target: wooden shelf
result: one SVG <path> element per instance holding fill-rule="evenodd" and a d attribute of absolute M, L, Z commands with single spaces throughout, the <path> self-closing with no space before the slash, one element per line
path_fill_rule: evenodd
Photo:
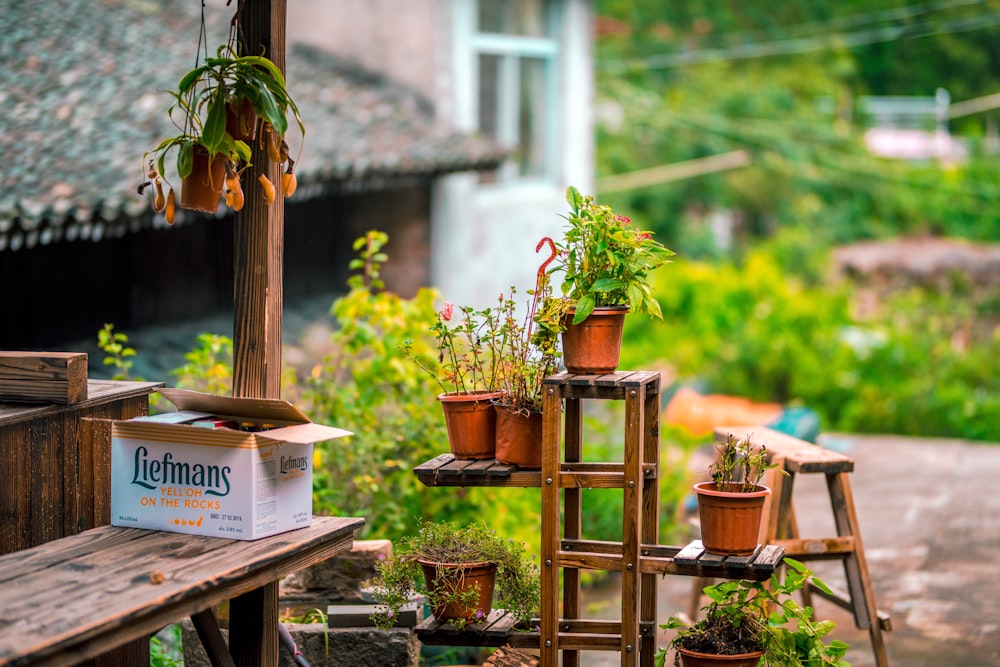
<path fill-rule="evenodd" d="M 541 487 L 541 470 L 522 469 L 516 466 L 499 462 L 493 459 L 475 460 L 458 460 L 451 454 L 442 454 L 412 469 L 419 479 L 425 486 L 478 486 Z M 618 463 L 590 462 L 566 463 L 560 465 L 562 488 L 624 488 L 625 482 L 624 464 Z M 648 480 L 657 478 L 657 470 L 655 464 L 643 464 L 643 477 Z"/>

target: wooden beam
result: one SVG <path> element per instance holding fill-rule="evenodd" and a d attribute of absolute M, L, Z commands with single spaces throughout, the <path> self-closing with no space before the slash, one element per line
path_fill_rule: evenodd
<path fill-rule="evenodd" d="M 253 141 L 252 167 L 245 172 L 242 181 L 246 199 L 246 206 L 236 214 L 234 241 L 234 396 L 280 399 L 282 315 L 283 305 L 283 251 L 284 203 L 280 188 L 280 167 L 269 160 L 265 149 Z M 241 34 L 243 53 L 267 55 L 281 71 L 285 71 L 285 38 L 286 0 L 246 0 L 241 13 Z M 263 174 L 274 184 L 278 195 L 270 206 L 264 201 L 258 177 Z"/>

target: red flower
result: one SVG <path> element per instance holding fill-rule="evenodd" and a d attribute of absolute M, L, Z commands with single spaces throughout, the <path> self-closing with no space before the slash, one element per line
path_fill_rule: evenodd
<path fill-rule="evenodd" d="M 631 219 L 623 215 L 617 214 L 616 213 L 615 218 L 618 222 L 619 222 L 625 225 L 627 225 L 631 223 Z"/>
<path fill-rule="evenodd" d="M 454 305 L 450 303 L 445 303 L 444 307 L 441 313 L 441 318 L 445 321 L 451 321 L 453 315 Z"/>

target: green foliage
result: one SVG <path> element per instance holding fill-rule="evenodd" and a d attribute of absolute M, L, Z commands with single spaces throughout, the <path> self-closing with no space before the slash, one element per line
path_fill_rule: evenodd
<path fill-rule="evenodd" d="M 394 539 L 413 531 L 417 517 L 443 515 L 460 522 L 471 522 L 488 506 L 491 525 L 514 537 L 536 541 L 540 519 L 538 490 L 478 489 L 428 489 L 419 483 L 411 468 L 448 450 L 446 427 L 436 396 L 439 390 L 435 380 L 407 358 L 405 349 L 434 351 L 432 328 L 439 318 L 435 303 L 440 298 L 435 290 L 422 289 L 410 300 L 380 289 L 379 276 L 387 235 L 371 231 L 355 244 L 361 255 L 351 265 L 362 272 L 351 277 L 349 292 L 335 301 L 331 309 L 336 327 L 330 338 L 334 351 L 312 370 L 301 395 L 305 408 L 315 422 L 333 424 L 356 433 L 351 438 L 316 445 L 314 487 L 317 512 L 345 516 L 366 516 L 365 535 Z"/>
<path fill-rule="evenodd" d="M 187 363 L 171 372 L 178 379 L 175 386 L 220 395 L 230 394 L 232 390 L 233 370 L 233 342 L 230 337 L 203 332 L 196 337 L 197 346 L 185 355 Z"/>
<path fill-rule="evenodd" d="M 416 592 L 425 595 L 431 608 L 442 608 L 452 604 L 474 607 L 479 594 L 478 589 L 460 590 L 458 586 L 440 585 L 429 591 L 423 576 L 419 559 L 436 563 L 438 580 L 447 579 L 460 570 L 453 565 L 487 562 L 498 565 L 493 605 L 515 615 L 517 627 L 526 628 L 539 612 L 540 590 L 539 568 L 533 556 L 529 556 L 526 544 L 502 537 L 482 524 L 462 526 L 452 522 L 421 522 L 418 533 L 404 538 L 391 555 L 376 562 L 377 576 L 364 585 L 371 587 L 374 600 L 382 607 L 371 616 L 378 628 L 390 629 L 402 606 L 410 602 Z M 470 619 L 456 619 L 448 621 L 462 628 L 467 622 L 481 621 L 481 617 Z"/>
<path fill-rule="evenodd" d="M 653 239 L 651 233 L 632 226 L 629 218 L 614 213 L 611 207 L 597 203 L 592 195 L 584 196 L 571 185 L 566 191 L 566 200 L 571 209 L 563 237 L 555 245 L 559 251 L 552 271 L 562 271 L 561 291 L 564 299 L 575 308 L 573 323 L 580 324 L 597 306 L 629 306 L 632 312 L 660 317 L 659 305 L 653 297 L 649 282 L 649 273 L 665 263 L 672 252 Z"/>
<path fill-rule="evenodd" d="M 670 346 L 664 362 L 673 365 L 680 382 L 699 380 L 718 393 L 737 395 L 764 402 L 806 405 L 819 413 L 825 430 L 1000 440 L 1000 378 L 989 370 L 1000 351 L 995 308 L 986 297 L 976 300 L 955 290 L 939 291 L 918 287 L 886 298 L 878 315 L 861 321 L 851 314 L 851 295 L 847 285 L 816 286 L 797 278 L 775 258 L 783 255 L 761 248 L 750 253 L 742 264 L 677 261 L 659 290 L 664 322 L 631 321 L 626 325 L 624 349 L 632 359 L 660 360 L 666 340 Z"/>
<path fill-rule="evenodd" d="M 818 667 L 825 665 L 851 666 L 843 658 L 849 646 L 837 639 L 826 643 L 824 638 L 836 625 L 831 621 L 817 621 L 813 619 L 813 608 L 796 604 L 793 595 L 808 584 L 828 594 L 831 590 L 800 562 L 786 557 L 784 564 L 786 571 L 783 579 L 774 574 L 767 583 L 735 580 L 722 582 L 702 589 L 711 602 L 703 608 L 704 617 L 690 627 L 674 615 L 661 628 L 679 630 L 670 645 L 706 653 L 721 653 L 720 648 L 736 644 L 734 653 L 750 652 L 763 649 L 762 665 L 777 667 L 791 666 Z M 660 647 L 654 660 L 657 667 L 665 665 L 667 649 Z"/>
<path fill-rule="evenodd" d="M 753 493 L 768 469 L 777 468 L 777 464 L 767 464 L 766 447 L 756 448 L 749 438 L 740 439 L 731 434 L 722 442 L 716 444 L 716 457 L 709 469 L 710 475 L 718 490 L 730 492 Z"/>
<path fill-rule="evenodd" d="M 113 380 L 130 380 L 129 372 L 133 364 L 131 357 L 135 356 L 137 350 L 127 345 L 128 337 L 125 333 L 114 331 L 114 325 L 107 322 L 98 333 L 98 347 L 107 355 L 103 361 L 104 365 L 114 366 L 116 370 L 112 377 Z"/>
<path fill-rule="evenodd" d="M 184 666 L 182 651 L 180 651 L 182 634 L 181 624 L 177 623 L 171 625 L 156 635 L 150 636 L 150 667 L 180 667 Z M 169 642 L 165 642 L 162 638 L 165 634 L 169 636 Z"/>

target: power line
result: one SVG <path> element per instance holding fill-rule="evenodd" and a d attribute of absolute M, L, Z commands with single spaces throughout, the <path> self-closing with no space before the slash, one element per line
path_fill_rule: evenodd
<path fill-rule="evenodd" d="M 827 35 L 742 44 L 724 48 L 697 49 L 689 51 L 657 54 L 641 58 L 603 60 L 598 63 L 599 68 L 612 73 L 619 73 L 633 69 L 669 69 L 682 66 L 718 62 L 724 62 L 780 55 L 786 55 L 826 50 L 833 48 L 856 48 L 873 44 L 900 40 L 904 38 L 917 38 L 984 29 L 1000 25 L 1000 11 L 963 19 L 951 19 L 938 24 L 925 23 L 885 26 L 845 34 L 837 33 Z"/>

